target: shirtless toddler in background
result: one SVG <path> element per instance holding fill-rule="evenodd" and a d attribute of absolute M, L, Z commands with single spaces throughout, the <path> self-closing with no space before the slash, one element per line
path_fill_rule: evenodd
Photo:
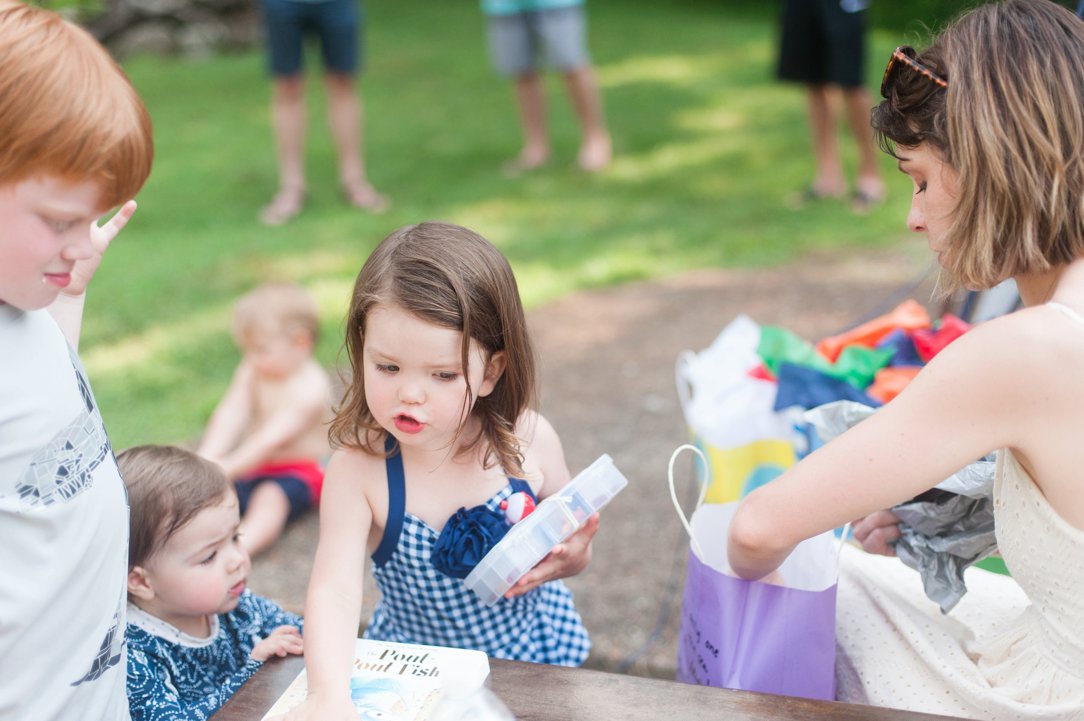
<path fill-rule="evenodd" d="M 332 404 L 330 379 L 313 356 L 318 330 L 318 314 L 314 300 L 297 285 L 276 283 L 263 285 L 243 296 L 234 307 L 233 337 L 243 356 L 229 387 L 212 415 L 197 453 L 221 465 L 236 486 L 242 510 L 241 542 L 252 556 L 265 550 L 281 535 L 287 523 L 317 504 L 323 479 L 323 464 L 329 453 L 327 429 Z"/>

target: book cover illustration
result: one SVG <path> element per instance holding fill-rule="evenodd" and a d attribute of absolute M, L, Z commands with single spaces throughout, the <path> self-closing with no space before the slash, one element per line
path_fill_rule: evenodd
<path fill-rule="evenodd" d="M 470 692 L 482 686 L 489 674 L 488 656 L 480 651 L 379 641 L 358 638 L 350 681 L 351 697 L 360 719 L 388 721 L 426 721 L 445 691 Z M 307 695 L 307 675 L 303 669 L 263 718 L 267 720 L 300 704 Z"/>

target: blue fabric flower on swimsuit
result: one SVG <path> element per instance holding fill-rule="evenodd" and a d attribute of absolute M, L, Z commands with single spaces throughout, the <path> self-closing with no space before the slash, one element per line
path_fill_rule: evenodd
<path fill-rule="evenodd" d="M 456 578 L 466 578 L 483 557 L 501 540 L 508 531 L 509 525 L 502 514 L 491 510 L 483 504 L 470 509 L 460 508 L 447 522 L 437 540 L 432 547 L 431 558 L 432 565 L 443 574 Z"/>

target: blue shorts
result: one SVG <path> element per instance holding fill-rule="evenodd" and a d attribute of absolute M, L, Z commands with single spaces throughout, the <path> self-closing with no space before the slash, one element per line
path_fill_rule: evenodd
<path fill-rule="evenodd" d="M 584 9 L 581 5 L 568 7 L 520 12 L 515 14 L 487 16 L 490 56 L 494 67 L 501 75 L 516 76 L 536 72 L 540 65 L 540 56 L 544 55 L 550 68 L 564 73 L 586 67 L 590 63 L 586 45 L 586 25 Z"/>
<path fill-rule="evenodd" d="M 299 478 L 288 476 L 277 476 L 268 478 L 258 478 L 254 480 L 235 482 L 234 486 L 238 496 L 240 511 L 242 515 L 246 512 L 252 494 L 257 487 L 265 483 L 272 483 L 278 486 L 285 494 L 289 504 L 288 524 L 313 507 L 312 493 L 308 485 Z"/>
<path fill-rule="evenodd" d="M 303 50 L 305 35 L 314 34 L 319 38 L 324 68 L 329 72 L 350 75 L 356 74 L 360 65 L 361 48 L 360 29 L 363 19 L 361 0 L 263 0 L 271 74 L 278 76 L 292 76 L 300 73 L 303 66 Z"/>
<path fill-rule="evenodd" d="M 862 87 L 866 53 L 866 15 L 863 2 L 839 0 L 786 0 L 782 12 L 782 31 L 779 47 L 778 77 L 782 80 L 799 82 L 810 85 L 834 84 L 847 89 Z"/>

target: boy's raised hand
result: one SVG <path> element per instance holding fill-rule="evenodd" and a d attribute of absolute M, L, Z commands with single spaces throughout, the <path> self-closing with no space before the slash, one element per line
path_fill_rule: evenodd
<path fill-rule="evenodd" d="M 594 513 L 578 530 L 552 549 L 548 555 L 526 574 L 505 594 L 505 599 L 524 594 L 547 581 L 578 575 L 588 564 L 591 557 L 591 542 L 598 529 L 599 523 L 599 513 Z"/>
<path fill-rule="evenodd" d="M 80 296 L 85 292 L 90 281 L 96 271 L 109 244 L 126 225 L 136 211 L 137 205 L 134 200 L 129 200 L 106 222 L 101 225 L 96 222 L 91 223 L 90 234 L 90 240 L 94 253 L 88 258 L 79 260 L 75 265 L 72 272 L 71 282 L 61 293 L 72 296 Z"/>
<path fill-rule="evenodd" d="M 293 626 L 285 625 L 276 628 L 265 638 L 256 644 L 250 654 L 251 658 L 262 663 L 272 656 L 284 657 L 289 654 L 298 655 L 303 654 L 303 642 L 299 629 Z"/>

